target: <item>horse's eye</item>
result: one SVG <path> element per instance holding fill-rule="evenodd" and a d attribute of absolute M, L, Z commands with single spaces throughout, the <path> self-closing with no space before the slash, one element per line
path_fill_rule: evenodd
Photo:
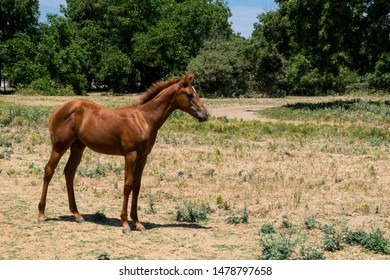
<path fill-rule="evenodd" d="M 187 95 L 189 99 L 193 99 L 194 97 L 194 93 L 192 91 L 188 91 L 190 92 L 187 92 Z"/>

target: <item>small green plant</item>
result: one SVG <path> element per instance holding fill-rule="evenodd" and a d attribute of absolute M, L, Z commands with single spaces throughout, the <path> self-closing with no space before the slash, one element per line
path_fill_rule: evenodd
<path fill-rule="evenodd" d="M 370 212 L 370 205 L 366 204 L 362 204 L 364 205 L 361 205 L 361 211 L 365 214 L 369 214 Z"/>
<path fill-rule="evenodd" d="M 266 235 L 261 238 L 260 243 L 262 247 L 262 253 L 261 258 L 265 260 L 286 260 L 290 259 L 292 254 L 293 254 L 296 242 L 291 240 L 290 236 L 284 233 L 277 234 Z"/>
<path fill-rule="evenodd" d="M 349 245 L 358 245 L 362 246 L 368 250 L 378 254 L 390 254 L 389 239 L 385 238 L 383 233 L 379 228 L 374 231 L 370 233 L 366 233 L 365 231 L 361 230 L 354 231 L 348 232 L 345 238 L 345 242 Z"/>
<path fill-rule="evenodd" d="M 12 168 L 8 168 L 6 171 L 6 174 L 11 177 L 12 175 L 16 174 L 16 172 L 15 168 L 11 167 Z"/>
<path fill-rule="evenodd" d="M 157 212 L 154 206 L 155 206 L 155 201 L 154 197 L 151 193 L 150 191 L 149 191 L 145 193 L 146 199 L 147 197 L 148 205 L 148 209 L 146 211 L 147 213 L 156 214 Z"/>
<path fill-rule="evenodd" d="M 389 239 L 385 238 L 384 235 L 383 231 L 382 231 L 378 228 L 373 232 L 368 234 L 364 241 L 364 242 L 363 246 L 367 249 L 375 253 L 382 254 L 390 254 L 390 250 Z"/>
<path fill-rule="evenodd" d="M 232 216 L 230 217 L 225 220 L 225 223 L 230 224 L 247 224 L 249 219 L 249 215 L 248 210 L 246 204 L 241 215 L 239 216 Z"/>
<path fill-rule="evenodd" d="M 300 252 L 300 258 L 303 260 L 324 260 L 326 259 L 323 252 L 320 251 L 314 248 L 302 248 Z"/>
<path fill-rule="evenodd" d="M 307 217 L 309 218 L 305 218 L 304 223 L 305 227 L 310 230 L 316 228 L 317 224 L 317 221 L 315 217 Z"/>
<path fill-rule="evenodd" d="M 10 155 L 14 153 L 13 150 L 9 149 L 6 149 L 1 152 L 0 153 L 0 159 L 4 159 L 8 160 L 10 159 Z"/>
<path fill-rule="evenodd" d="M 84 167 L 79 168 L 77 171 L 78 175 L 83 176 L 81 177 L 97 178 L 106 177 L 107 175 L 107 171 L 113 170 L 111 165 L 104 165 L 99 162 L 98 162 L 96 166 L 92 168 Z"/>
<path fill-rule="evenodd" d="M 323 229 L 324 233 L 323 243 L 324 245 L 324 250 L 327 251 L 334 252 L 342 249 L 343 247 L 341 243 L 342 243 L 342 239 L 343 239 L 341 234 L 337 232 L 333 225 L 325 225 Z"/>
<path fill-rule="evenodd" d="M 348 232 L 345 238 L 345 242 L 349 245 L 364 245 L 365 242 L 367 238 L 367 234 L 365 231 L 361 230 L 356 230 L 358 231 L 354 231 Z"/>
<path fill-rule="evenodd" d="M 287 229 L 292 227 L 292 225 L 288 217 L 288 216 L 285 215 L 282 217 L 281 228 L 283 228 Z"/>
<path fill-rule="evenodd" d="M 211 209 L 208 203 L 203 201 L 199 203 L 189 202 L 184 202 L 180 205 L 176 206 L 176 221 L 183 222 L 197 222 L 202 221 L 207 219 L 207 213 L 211 213 Z"/>
<path fill-rule="evenodd" d="M 294 202 L 297 207 L 299 204 L 300 204 L 302 196 L 302 192 L 301 191 L 297 191 L 295 192 L 294 193 Z"/>
<path fill-rule="evenodd" d="M 104 252 L 100 252 L 98 256 L 98 260 L 110 260 L 109 254 L 108 253 L 103 251 Z"/>
<path fill-rule="evenodd" d="M 40 167 L 34 165 L 34 163 L 31 163 L 28 168 L 27 172 L 30 174 L 41 174 L 43 171 L 44 170 Z"/>
<path fill-rule="evenodd" d="M 263 233 L 264 234 L 271 234 L 276 233 L 274 226 L 271 224 L 267 223 L 265 224 L 261 227 L 261 228 L 259 232 L 259 234 Z"/>
<path fill-rule="evenodd" d="M 220 193 L 217 197 L 216 202 L 218 206 L 218 207 L 223 205 L 224 200 L 223 199 L 221 194 Z"/>

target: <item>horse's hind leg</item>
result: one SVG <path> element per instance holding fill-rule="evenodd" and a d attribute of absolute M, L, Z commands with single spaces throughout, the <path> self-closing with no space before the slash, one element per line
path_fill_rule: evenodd
<path fill-rule="evenodd" d="M 81 141 L 77 140 L 71 145 L 71 152 L 67 163 L 64 171 L 66 180 L 67 192 L 68 194 L 69 208 L 71 212 L 74 216 L 77 222 L 84 222 L 83 217 L 79 214 L 76 203 L 74 191 L 74 179 L 77 168 L 80 163 L 85 146 Z"/>
<path fill-rule="evenodd" d="M 67 147 L 55 147 L 53 146 L 52 150 L 51 155 L 48 162 L 45 167 L 43 188 L 41 196 L 40 201 L 38 205 L 39 212 L 38 217 L 38 223 L 41 224 L 45 222 L 45 214 L 44 214 L 46 203 L 46 199 L 48 188 L 48 186 L 51 180 L 59 161 L 67 149 Z"/>

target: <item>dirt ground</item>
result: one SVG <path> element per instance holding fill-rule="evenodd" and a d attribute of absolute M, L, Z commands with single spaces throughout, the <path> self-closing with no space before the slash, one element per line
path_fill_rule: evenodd
<path fill-rule="evenodd" d="M 272 224 L 279 232 L 288 232 L 280 227 L 286 216 L 293 226 L 294 232 L 289 231 L 297 245 L 294 251 L 299 252 L 301 245 L 322 250 L 323 233 L 320 228 L 326 224 L 334 224 L 338 230 L 363 228 L 369 231 L 379 228 L 390 238 L 390 192 L 389 155 L 379 148 L 363 147 L 367 152 L 361 153 L 353 151 L 354 145 L 346 147 L 336 142 L 330 143 L 322 139 L 301 143 L 293 143 L 286 139 L 265 138 L 261 141 L 230 140 L 224 145 L 195 145 L 190 135 L 172 144 L 170 137 L 160 137 L 149 158 L 144 173 L 139 205 L 139 216 L 148 231 L 144 232 L 132 231 L 131 235 L 123 235 L 121 231 L 120 213 L 122 202 L 123 158 L 103 155 L 86 150 L 79 170 L 93 170 L 98 165 L 111 167 L 104 176 L 92 178 L 76 174 L 75 187 L 78 209 L 87 222 L 80 224 L 75 222 L 68 209 L 65 181 L 62 170 L 65 165 L 68 154 L 63 157 L 49 187 L 46 211 L 47 223 L 37 226 L 37 208 L 42 186 L 42 172 L 49 155 L 50 147 L 46 127 L 14 126 L 0 127 L 2 135 L 9 137 L 12 144 L 12 154 L 7 158 L 0 159 L 0 259 L 95 259 L 107 253 L 111 259 L 261 259 L 260 228 L 264 223 Z M 258 115 L 256 111 L 298 101 L 297 99 L 270 99 L 240 102 L 208 102 L 213 116 L 231 119 L 270 121 Z M 205 221 L 191 223 L 177 222 L 174 217 L 177 207 L 184 201 L 193 201 L 198 204 L 207 202 L 213 210 Z M 376 254 L 357 246 L 345 246 L 344 250 L 323 253 L 327 259 L 390 259 L 389 255 Z M 0 96 L 1 100 L 37 106 L 57 106 L 72 97 L 30 97 Z M 228 217 L 240 215 L 246 206 L 249 211 L 249 223 L 232 225 L 225 222 Z M 305 230 L 303 221 L 308 217 L 315 217 L 318 224 L 314 230 Z M 91 96 L 90 99 L 109 106 L 113 101 L 110 97 Z M 128 97 L 116 97 L 114 104 L 130 104 Z M 217 199 L 227 203 L 228 207 L 221 207 Z M 311 103 L 321 99 L 310 99 Z"/>

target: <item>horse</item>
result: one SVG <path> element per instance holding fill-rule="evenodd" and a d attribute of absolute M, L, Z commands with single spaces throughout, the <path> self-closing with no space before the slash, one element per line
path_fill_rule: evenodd
<path fill-rule="evenodd" d="M 85 99 L 75 99 L 62 105 L 52 113 L 49 119 L 49 127 L 51 143 L 51 154 L 44 170 L 43 187 L 38 207 L 38 224 L 43 224 L 45 220 L 45 210 L 48 187 L 58 163 L 66 151 L 70 148 L 70 155 L 64 170 L 70 211 L 77 222 L 85 222 L 77 208 L 74 191 L 74 178 L 84 150 L 88 147 L 95 152 L 112 155 L 124 156 L 125 164 L 125 172 L 122 209 L 120 217 L 122 224 L 122 232 L 127 235 L 131 232 L 128 220 L 128 207 L 130 192 L 132 196 L 130 217 L 134 223 L 136 230 L 142 231 L 146 230 L 138 218 L 137 207 L 142 175 L 147 159 L 155 143 L 158 131 L 173 111 L 179 109 L 189 114 L 201 122 L 208 121 L 209 113 L 203 104 L 196 90 L 191 84 L 193 80 L 193 74 L 189 73 L 180 77 L 176 77 L 166 81 L 159 81 L 150 86 L 140 98 L 139 102 L 125 107 L 114 109 L 104 107 Z"/>

